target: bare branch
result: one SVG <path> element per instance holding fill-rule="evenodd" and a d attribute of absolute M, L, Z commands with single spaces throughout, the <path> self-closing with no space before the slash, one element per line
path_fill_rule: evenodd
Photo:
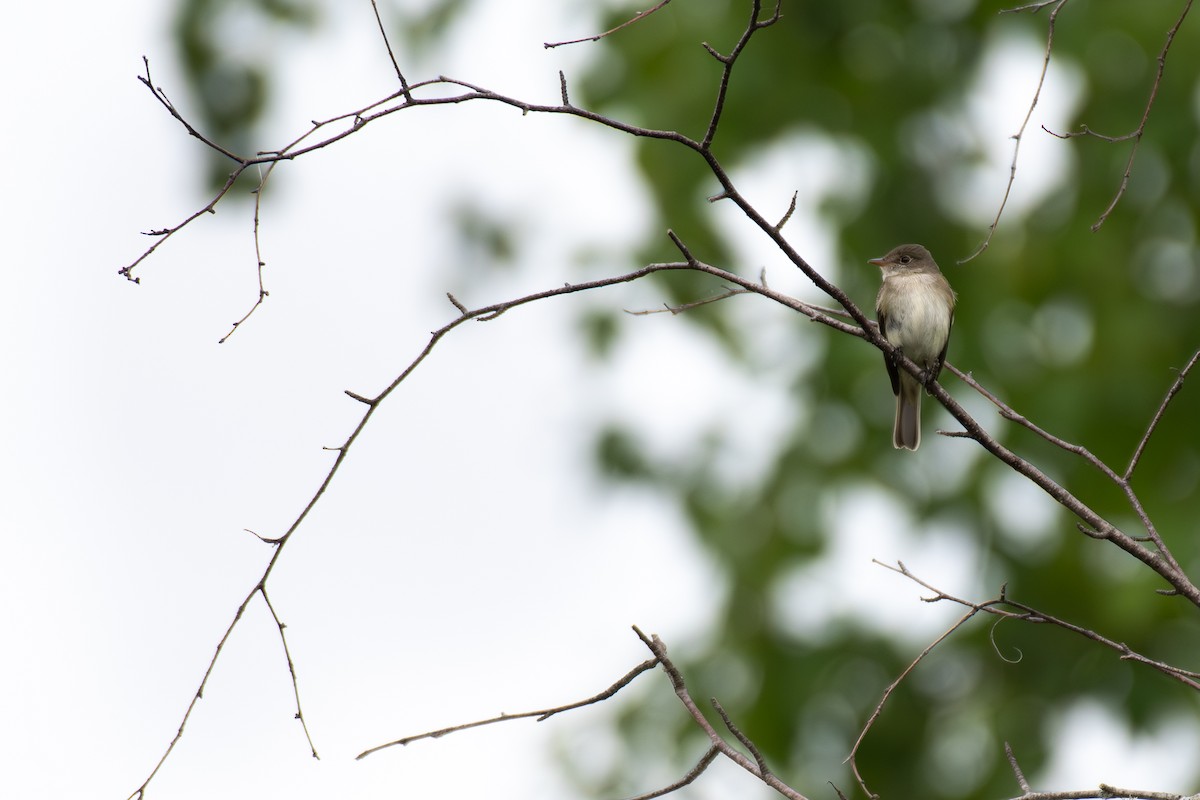
<path fill-rule="evenodd" d="M 704 306 L 724 300 L 737 295 L 748 294 L 748 290 L 737 288 L 728 288 L 718 295 L 687 303 L 675 305 L 664 304 L 663 308 L 647 309 L 635 311 L 625 310 L 626 314 L 633 316 L 644 316 L 665 313 L 676 315 Z"/>
<path fill-rule="evenodd" d="M 1106 800 L 1110 798 L 1131 798 L 1139 800 L 1187 800 L 1187 796 L 1174 793 L 1125 789 L 1101 783 L 1098 788 L 1093 790 L 1079 790 L 1055 792 L 1034 792 L 1017 762 L 1011 746 L 1006 742 L 1005 747 L 1006 756 L 1008 760 L 1023 794 L 1013 800 L 1086 800 L 1093 798 Z M 1194 794 L 1191 800 L 1196 800 Z"/>
<path fill-rule="evenodd" d="M 1056 3 L 1049 17 L 1047 38 L 1042 67 L 1033 97 L 1023 120 L 1016 134 L 1011 137 L 1014 141 L 1013 153 L 1008 181 L 1000 205 L 983 241 L 972 253 L 957 262 L 959 265 L 969 262 L 987 249 L 996 230 L 1010 196 L 1015 180 L 1020 147 L 1025 132 L 1040 97 L 1045 81 L 1051 56 L 1056 18 L 1061 9 L 1070 0 L 1051 0 Z M 1046 3 L 1042 3 L 1035 10 L 1039 10 Z M 1024 9 L 1012 9 L 1018 11 Z"/>
<path fill-rule="evenodd" d="M 577 39 L 552 43 L 544 43 L 544 48 L 549 49 L 586 42 L 595 42 L 636 23 L 644 19 L 667 5 L 672 0 L 662 0 L 656 6 L 639 12 L 632 18 L 602 33 Z"/>
<path fill-rule="evenodd" d="M 783 216 L 774 227 L 776 231 L 780 231 L 790 219 L 796 210 L 797 204 L 798 191 L 794 191 L 789 204 L 788 208 Z"/>
<path fill-rule="evenodd" d="M 1134 651 L 1127 645 L 1110 639 L 1094 631 L 1058 618 L 1007 597 L 1003 589 L 997 598 L 981 603 L 975 603 L 955 596 L 938 589 L 915 575 L 901 561 L 894 566 L 875 561 L 880 566 L 902 575 L 917 584 L 935 593 L 933 598 L 923 598 L 928 602 L 948 601 L 969 608 L 973 614 L 981 611 L 1002 618 L 1013 619 L 1035 624 L 1049 624 L 1063 629 L 1101 645 L 1117 653 L 1121 659 L 1140 663 L 1174 679 L 1192 689 L 1200 691 L 1200 673 L 1180 668 L 1148 657 Z"/>
<path fill-rule="evenodd" d="M 534 718 L 539 722 L 557 714 L 594 704 L 609 699 L 640 675 L 658 664 L 657 659 L 650 659 L 641 663 L 605 690 L 587 699 L 556 707 L 513 714 L 501 714 L 495 717 L 461 724 L 419 734 L 407 736 L 366 750 L 356 756 L 356 760 L 360 760 L 378 751 L 399 745 L 405 746 L 415 741 L 426 739 L 436 739 L 452 733 L 483 726 L 517 719 Z"/>
<path fill-rule="evenodd" d="M 958 377 L 967 385 L 979 393 L 994 405 L 1002 417 L 1024 427 L 1057 447 L 1081 457 L 1111 480 L 1119 481 L 1119 475 L 1100 459 L 1083 446 L 1068 442 L 1050 433 L 1013 409 L 992 392 L 977 381 L 971 374 L 963 372 L 951 364 L 947 364 L 946 368 Z"/>
<path fill-rule="evenodd" d="M 1109 639 L 1096 632 L 1038 611 L 1027 605 L 1009 599 L 1003 587 L 997 598 L 981 603 L 974 603 L 954 596 L 937 588 L 914 574 L 901 562 L 892 565 L 874 561 L 879 565 L 898 573 L 933 593 L 933 597 L 922 597 L 925 602 L 949 601 L 967 607 L 967 613 L 923 651 L 886 690 L 847 758 L 861 787 L 869 796 L 873 796 L 859 773 L 855 759 L 862 741 L 880 713 L 891 693 L 932 650 L 974 615 L 981 612 L 993 615 L 1000 619 L 1013 619 L 1035 624 L 1050 624 L 1064 629 L 1117 652 L 1122 660 L 1129 660 L 1144 664 L 1195 690 L 1200 690 L 1200 674 L 1151 659 L 1133 651 L 1126 645 Z M 1084 800 L 1088 798 L 1135 798 L 1147 800 L 1186 800 L 1181 794 L 1122 789 L 1102 784 L 1098 790 L 1079 790 L 1059 792 L 1033 792 L 1009 744 L 1005 742 L 1005 753 L 1016 780 L 1023 793 L 1012 800 Z"/>
<path fill-rule="evenodd" d="M 736 296 L 747 294 L 760 294 L 764 291 L 770 292 L 766 279 L 765 268 L 760 274 L 759 280 L 755 290 L 744 286 L 728 287 L 719 294 L 693 301 L 676 305 L 664 304 L 662 308 L 635 310 L 626 309 L 624 313 L 634 316 L 644 316 L 667 313 L 673 316 Z M 821 321 L 825 318 L 848 319 L 849 315 L 843 310 L 813 304 L 787 297 L 772 294 L 767 295 L 813 319 Z M 671 230 L 667 233 L 687 258 L 691 256 L 690 252 Z M 846 325 L 837 327 L 843 332 L 862 337 L 862 330 L 854 326 Z M 704 271 L 710 271 L 705 264 L 693 260 L 693 266 Z"/>
<path fill-rule="evenodd" d="M 737 728 L 716 699 L 711 701 L 729 729 L 752 753 L 756 761 L 752 762 L 726 742 L 708 722 L 688 694 L 682 675 L 666 654 L 666 648 L 657 636 L 647 637 L 634 625 L 634 631 L 650 650 L 654 657 L 640 664 L 604 691 L 584 700 L 552 708 L 515 714 L 501 714 L 495 717 L 457 725 L 406 737 L 371 748 L 358 755 L 359 760 L 380 750 L 398 745 L 405 745 L 422 739 L 437 738 L 464 730 L 517 719 L 532 718 L 542 721 L 556 714 L 601 702 L 610 698 L 630 683 L 639 675 L 659 665 L 667 672 L 677 695 L 694 718 L 708 734 L 712 744 L 693 768 L 680 780 L 666 787 L 638 796 L 632 800 L 646 800 L 668 794 L 693 782 L 719 754 L 723 754 L 743 767 L 784 796 L 796 800 L 807 800 L 804 796 L 782 782 L 767 767 L 761 753 L 751 740 Z"/>
<path fill-rule="evenodd" d="M 1036 792 L 1032 790 L 1018 764 L 1010 746 L 1006 742 L 1005 747 L 1007 757 L 1023 793 L 1012 800 L 1088 800 L 1092 798 L 1099 800 L 1108 800 L 1112 798 L 1130 798 L 1134 800 L 1195 800 L 1197 795 L 1188 796 L 1172 793 L 1152 791 L 1125 789 L 1101 783 L 1097 789 L 1051 792 Z"/>
<path fill-rule="evenodd" d="M 265 537 L 250 529 L 244 528 L 245 532 L 249 533 L 264 543 L 272 545 L 278 545 L 280 540 L 267 537 Z"/>
<path fill-rule="evenodd" d="M 698 778 L 720 753 L 719 749 L 714 746 L 709 748 L 697 763 L 681 780 L 660 789 L 633 797 L 628 800 L 649 800 L 669 794 L 688 785 Z"/>
<path fill-rule="evenodd" d="M 1064 791 L 1058 792 L 1032 792 L 1019 796 L 1013 800 L 1088 800 L 1092 798 L 1099 800 L 1108 800 L 1112 798 L 1132 798 L 1136 800 L 1196 800 L 1196 796 L 1153 791 L 1125 789 L 1101 783 L 1097 789 Z"/>
<path fill-rule="evenodd" d="M 922 651 L 884 691 L 883 695 L 862 729 L 845 761 L 850 765 L 857 781 L 869 798 L 876 796 L 868 787 L 858 767 L 857 754 L 864 740 L 876 721 L 882 713 L 884 707 L 891 695 L 924 658 L 946 639 L 982 609 L 974 607 Z"/>
<path fill-rule="evenodd" d="M 1186 582 L 1190 581 L 1162 538 L 1140 499 L 1132 487 L 1130 480 L 1133 467 L 1136 463 L 1144 446 L 1170 400 L 1182 385 L 1182 380 L 1198 357 L 1194 355 L 1165 399 L 1144 437 L 1126 474 L 1122 476 L 1083 446 L 1068 442 L 1046 431 L 1013 409 L 980 384 L 970 375 L 962 372 L 951 365 L 947 365 L 948 369 L 995 405 L 1003 417 L 1021 425 L 1057 447 L 1079 456 L 1105 476 L 1125 494 L 1127 500 L 1142 524 L 1162 561 L 1160 568 L 1154 567 L 1163 577 L 1167 577 L 1163 570 Z M 1098 526 L 1092 525 L 1083 531 L 1094 538 L 1110 538 L 1109 532 L 1101 531 Z M 1136 545 L 1137 540 L 1126 536 L 1126 545 Z"/>
<path fill-rule="evenodd" d="M 702 46 L 723 65 L 723 70 L 719 83 L 716 101 L 706 133 L 700 144 L 701 152 L 709 150 L 720 123 L 728 91 L 731 74 L 737 60 L 756 32 L 777 22 L 781 16 L 781 0 L 776 0 L 773 14 L 765 20 L 760 19 L 762 12 L 762 0 L 753 0 L 748 25 L 727 57 L 722 55 L 706 43 Z"/>
<path fill-rule="evenodd" d="M 784 796 L 796 800 L 807 800 L 805 796 L 786 784 L 770 773 L 764 774 L 755 763 L 734 748 L 717 732 L 705 717 L 689 694 L 682 674 L 667 655 L 666 647 L 657 636 L 648 637 L 635 626 L 634 631 L 647 647 L 656 657 L 669 677 L 676 695 L 697 724 L 709 738 L 715 748 L 728 758 Z"/>
<path fill-rule="evenodd" d="M 309 745 L 313 758 L 319 760 L 318 755 L 302 711 L 295 665 L 288 646 L 284 630 L 286 626 L 280 619 L 267 593 L 265 586 L 261 586 L 260 590 L 262 597 L 276 624 L 286 659 L 293 687 L 296 706 L 296 713 L 295 718 L 300 721 Z"/>
<path fill-rule="evenodd" d="M 1108 541 L 1136 558 L 1158 574 L 1191 603 L 1200 607 L 1200 589 L 1190 579 L 1171 555 L 1150 523 L 1148 529 L 1156 548 L 1151 549 L 1144 546 L 1140 540 L 1122 531 L 1030 462 L 1018 456 L 994 438 L 951 397 L 939 383 L 931 382 L 926 389 L 966 428 L 965 434 L 976 441 L 994 456 L 1028 479 L 1095 532 L 1095 537 Z M 897 358 L 895 362 L 914 375 L 920 374 L 906 358 Z M 1130 489 L 1126 489 L 1126 496 L 1137 500 Z M 1149 523 L 1148 515 L 1142 522 Z"/>
<path fill-rule="evenodd" d="M 1097 231 L 1112 213 L 1127 189 L 1131 176 L 1133 164 L 1152 109 L 1157 98 L 1158 92 L 1163 78 L 1167 56 L 1177 33 L 1192 6 L 1192 0 L 1187 0 L 1180 15 L 1167 33 L 1165 42 L 1157 58 L 1157 69 L 1148 100 L 1138 127 L 1129 133 L 1116 136 L 1109 136 L 1093 131 L 1086 125 L 1081 126 L 1080 131 L 1061 133 L 1057 133 L 1042 126 L 1050 134 L 1063 139 L 1085 136 L 1096 138 L 1111 143 L 1133 140 L 1133 144 L 1117 191 L 1110 203 L 1091 227 L 1092 231 Z"/>
<path fill-rule="evenodd" d="M 1141 440 L 1137 446 L 1122 478 L 1127 483 L 1131 478 L 1151 437 L 1165 413 L 1168 406 L 1177 393 L 1182 389 L 1184 381 L 1194 365 L 1200 360 L 1200 350 L 1197 350 L 1179 374 L 1176 380 L 1165 396 Z"/>
<path fill-rule="evenodd" d="M 370 123 L 402 110 L 426 106 L 455 104 L 477 100 L 496 102 L 519 109 L 524 113 L 565 114 L 584 118 L 629 135 L 673 141 L 698 152 L 700 144 L 681 133 L 644 128 L 571 106 L 565 101 L 560 105 L 533 104 L 500 94 L 466 82 L 442 76 L 403 87 L 401 91 L 389 95 L 364 107 L 323 120 L 313 120 L 311 128 L 278 150 L 261 152 L 252 157 L 242 157 L 224 148 L 202 134 L 175 108 L 162 89 L 154 86 L 151 80 L 148 60 L 144 59 L 147 72 L 138 78 L 154 95 L 156 99 L 194 137 L 216 152 L 236 163 L 225 184 L 207 204 L 172 227 L 148 231 L 147 235 L 158 237 L 157 241 L 130 264 L 118 272 L 134 283 L 141 282 L 132 272 L 168 239 L 206 213 L 212 214 L 242 174 L 251 167 L 293 160 L 329 146 L 361 130 Z M 442 86 L 467 90 L 450 96 L 416 97 L 414 91 Z"/>
<path fill-rule="evenodd" d="M 760 774 L 764 776 L 771 775 L 771 771 L 765 761 L 764 757 L 758 748 L 732 721 L 729 715 L 715 697 L 709 700 L 717 711 L 726 727 L 750 752 L 757 764 Z"/>
<path fill-rule="evenodd" d="M 397 77 L 401 85 L 402 93 L 406 99 L 411 100 L 410 90 L 406 79 L 402 71 L 399 66 L 388 36 L 378 8 L 377 0 L 370 0 L 380 34 L 383 40 L 389 57 Z"/>
<path fill-rule="evenodd" d="M 260 217 L 262 196 L 271 173 L 278 162 L 274 162 L 268 165 L 263 173 L 259 184 L 254 192 L 253 239 L 255 248 L 257 277 L 259 290 L 257 299 L 248 311 L 237 321 L 233 323 L 229 332 L 218 341 L 219 345 L 228 340 L 236 331 L 263 303 L 270 293 L 264 287 L 263 270 L 265 263 L 262 255 Z"/>
<path fill-rule="evenodd" d="M 1032 3 L 1022 6 L 1009 9 L 1002 9 L 999 13 L 1017 13 L 1027 11 L 1034 13 L 1040 12 L 1043 8 L 1060 2 L 1060 0 L 1039 0 L 1041 1 Z"/>
<path fill-rule="evenodd" d="M 694 257 L 687 246 L 673 230 L 668 229 L 667 233 L 668 237 L 684 257 L 690 265 L 698 263 L 697 259 Z"/>
<path fill-rule="evenodd" d="M 894 349 L 879 335 L 873 324 L 844 291 L 826 279 L 795 250 L 776 226 L 766 220 L 737 190 L 723 167 L 708 147 L 718 125 L 732 67 L 754 32 L 774 24 L 780 17 L 780 3 L 776 2 L 773 15 L 761 20 L 761 0 L 754 0 L 752 20 L 729 56 L 716 55 L 724 65 L 717 105 L 709 125 L 706 142 L 699 142 L 676 131 L 645 128 L 569 105 L 540 105 L 506 96 L 467 82 L 442 76 L 410 85 L 407 91 L 395 93 L 359 109 L 321 121 L 314 121 L 310 129 L 279 150 L 246 160 L 220 148 L 203 137 L 155 90 L 155 96 L 192 134 L 238 163 L 226 188 L 203 209 L 172 228 L 156 233 L 171 235 L 189 224 L 204 211 L 214 212 L 215 207 L 242 172 L 254 165 L 295 159 L 331 145 L 357 132 L 372 122 L 403 110 L 424 106 L 455 104 L 480 100 L 501 103 L 528 113 L 561 114 L 578 117 L 629 135 L 672 142 L 699 153 L 724 189 L 717 197 L 733 201 L 747 218 L 765 233 L 794 266 L 800 269 L 817 287 L 838 302 L 864 331 L 869 342 L 889 353 Z M 454 87 L 465 90 L 457 94 L 418 98 L 415 91 L 434 87 Z M 120 272 L 133 280 L 132 270 L 149 256 L 161 241 Z M 141 81 L 154 91 L 147 67 L 147 77 Z M 342 129 L 327 132 L 340 125 Z"/>
<path fill-rule="evenodd" d="M 570 103 L 565 75 L 563 71 L 559 70 L 558 74 L 560 86 L 560 90 L 561 102 L 563 106 L 569 106 Z"/>
<path fill-rule="evenodd" d="M 206 146 L 236 163 L 244 161 L 244 159 L 203 134 L 183 117 L 162 88 L 153 84 L 148 58 L 143 55 L 144 75 L 138 76 L 138 80 L 150 90 L 156 99 L 185 129 L 189 135 L 199 140 Z"/>
<path fill-rule="evenodd" d="M 183 736 L 187 724 L 198 702 L 203 696 L 203 692 L 221 654 L 233 631 L 253 597 L 258 593 L 262 583 L 260 582 L 250 591 L 237 608 L 233 618 L 220 640 L 196 691 L 187 707 L 176 733 L 169 743 L 166 749 L 144 782 L 129 796 L 129 800 L 136 798 L 140 800 L 145 797 L 147 787 L 157 774 Z M 279 551 L 278 547 L 275 555 L 270 563 L 275 564 Z"/>
<path fill-rule="evenodd" d="M 1128 646 L 1109 639 L 1093 631 L 1057 618 L 1010 599 L 1003 588 L 997 598 L 981 603 L 975 603 L 950 595 L 915 575 L 901 562 L 892 565 L 874 561 L 879 565 L 900 574 L 932 592 L 933 597 L 922 597 L 927 602 L 949 601 L 967 607 L 967 613 L 922 651 L 894 682 L 885 689 L 883 696 L 865 725 L 847 759 L 862 789 L 869 796 L 874 797 L 858 770 L 856 758 L 860 746 L 894 690 L 930 652 L 977 613 L 983 612 L 1004 619 L 1014 619 L 1036 624 L 1041 623 L 1055 625 L 1118 652 L 1122 660 L 1132 660 L 1149 666 L 1195 690 L 1200 690 L 1200 673 L 1188 671 L 1146 657 L 1131 650 Z M 1005 743 L 1006 756 L 1023 794 L 1013 800 L 1066 800 L 1113 797 L 1142 798 L 1146 800 L 1185 800 L 1183 795 L 1168 793 L 1120 789 L 1101 784 L 1099 791 L 1087 790 L 1041 793 L 1032 791 L 1011 747 Z"/>
<path fill-rule="evenodd" d="M 1005 741 L 1005 748 L 1006 756 L 1014 773 L 1015 778 L 1019 786 L 1024 793 L 1028 794 L 1033 791 L 1017 761 L 1014 753 L 1009 743 Z"/>

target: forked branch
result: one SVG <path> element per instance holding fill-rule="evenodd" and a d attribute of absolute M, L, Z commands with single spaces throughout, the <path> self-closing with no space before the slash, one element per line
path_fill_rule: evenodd
<path fill-rule="evenodd" d="M 704 716 L 689 694 L 682 674 L 667 655 L 666 647 L 657 636 L 647 636 L 635 625 L 633 629 L 654 657 L 638 665 L 604 691 L 583 700 L 550 708 L 513 714 L 505 714 L 404 737 L 366 750 L 356 758 L 361 759 L 378 751 L 398 745 L 407 745 L 418 740 L 436 738 L 474 728 L 521 719 L 533 718 L 540 722 L 552 716 L 609 700 L 644 672 L 661 665 L 668 676 L 677 696 L 692 717 L 710 738 L 711 746 L 694 766 L 682 779 L 667 786 L 637 796 L 634 800 L 645 800 L 666 795 L 692 783 L 720 755 L 726 756 L 782 795 L 793 800 L 808 800 L 804 796 L 783 782 L 769 770 L 761 753 L 748 736 L 736 727 L 725 710 L 715 698 L 711 701 L 729 730 L 754 758 L 748 758 L 725 740 Z"/>
<path fill-rule="evenodd" d="M 1157 69 L 1141 119 L 1137 127 L 1129 133 L 1118 135 L 1107 135 L 1094 131 L 1085 124 L 1078 131 L 1057 133 L 1042 126 L 1047 132 L 1059 138 L 1092 137 L 1111 143 L 1133 140 L 1123 174 L 1117 190 L 1110 203 L 1091 227 L 1092 231 L 1097 231 L 1112 213 L 1128 188 L 1134 162 L 1162 83 L 1168 54 L 1178 32 L 1190 10 L 1193 0 L 1187 0 L 1178 18 L 1167 32 L 1165 41 L 1157 57 Z"/>
<path fill-rule="evenodd" d="M 1047 39 L 1040 74 L 1030 104 L 1017 132 L 1011 137 L 1014 141 L 1012 158 L 1009 169 L 1009 175 L 1001 201 L 993 221 L 988 227 L 986 236 L 972 253 L 957 262 L 961 265 L 970 261 L 982 253 L 988 248 L 1009 200 L 1017 173 L 1017 167 L 1021 144 L 1026 130 L 1038 102 L 1047 77 L 1052 52 L 1055 27 L 1058 13 L 1069 0 L 1050 0 L 1050 4 L 1045 2 L 1038 4 L 1036 10 L 1053 3 L 1054 7 L 1050 14 L 1047 29 Z M 1012 12 L 1028 10 L 1032 7 L 1026 7 L 1009 10 Z"/>

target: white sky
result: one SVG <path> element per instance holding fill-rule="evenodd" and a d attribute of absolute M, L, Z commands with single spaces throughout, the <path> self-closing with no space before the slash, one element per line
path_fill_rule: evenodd
<path fill-rule="evenodd" d="M 172 67 L 159 5 L 86 6 L 56 20 L 42 3 L 12 9 L 1 57 L 11 79 L 3 85 L 10 170 L 3 214 L 8 275 L 0 306 L 6 434 L 0 594 L 6 655 L 0 667 L 4 796 L 124 797 L 143 780 L 174 733 L 219 637 L 271 553 L 242 529 L 278 536 L 316 487 L 362 408 L 341 391 L 378 392 L 455 313 L 443 293 L 482 305 L 575 279 L 562 231 L 612 250 L 639 234 L 639 193 L 622 155 L 625 143 L 573 121 L 525 118 L 511 109 L 465 107 L 391 122 L 275 176 L 277 196 L 263 212 L 269 303 L 225 345 L 216 342 L 255 297 L 249 206 L 230 205 L 162 247 L 133 286 L 116 275 L 149 241 L 136 232 L 169 225 L 203 201 L 191 160 L 198 150 L 135 79 L 147 54 L 157 82 L 186 108 L 186 95 Z M 549 302 L 456 332 L 378 414 L 333 487 L 290 546 L 269 585 L 296 660 L 306 714 L 322 761 L 312 761 L 295 720 L 286 666 L 270 617 L 256 600 L 231 640 L 179 747 L 150 787 L 154 797 L 334 797 L 545 795 L 558 779 L 546 744 L 557 729 L 519 722 L 353 760 L 359 751 L 403 735 L 499 713 L 567 703 L 600 690 L 648 656 L 628 627 L 636 623 L 680 646 L 699 637 L 721 586 L 666 505 L 638 492 L 603 492 L 589 475 L 584 418 L 605 410 L 617 388 L 587 375 L 571 343 L 574 308 Z M 366 4 L 356 19 L 340 18 L 334 34 L 291 50 L 275 142 L 291 138 L 313 117 L 328 116 L 389 92 L 388 68 Z M 541 40 L 585 32 L 544 5 L 489 29 L 489 49 L 464 48 L 440 68 L 528 97 L 557 98 L 557 69 L 579 62 L 576 53 L 542 51 Z M 520 269 L 464 286 L 436 215 L 451 192 L 531 220 Z M 686 353 L 666 318 L 651 318 L 640 358 L 660 366 L 657 384 L 643 385 L 666 410 L 672 390 L 660 372 L 667 359 L 704 379 L 705 361 Z M 659 302 L 652 290 L 629 286 L 603 301 L 636 308 Z M 560 717 L 557 734 L 588 723 Z"/>
<path fill-rule="evenodd" d="M 0 33 L 7 190 L 0 201 L 6 278 L 0 297 L 0 381 L 6 445 L 0 464 L 0 631 L 6 646 L 0 665 L 0 795 L 123 798 L 141 783 L 170 739 L 234 610 L 271 554 L 242 529 L 281 534 L 313 492 L 362 408 L 343 389 L 369 395 L 386 384 L 454 314 L 443 292 L 479 306 L 580 278 L 566 257 L 582 241 L 611 253 L 641 234 L 643 199 L 623 155 L 629 143 L 578 121 L 525 117 L 509 109 L 471 106 L 396 116 L 324 153 L 278 170 L 263 218 L 269 303 L 225 345 L 215 344 L 255 297 L 249 206 L 227 205 L 159 249 L 134 287 L 116 275 L 149 241 L 137 231 L 165 227 L 203 203 L 191 159 L 198 150 L 135 79 L 147 54 L 157 81 L 185 108 L 187 96 L 172 66 L 162 3 L 16 4 Z M 257 600 L 233 635 L 179 747 L 149 789 L 161 798 L 547 796 L 557 784 L 544 743 L 558 731 L 585 729 L 597 713 L 543 724 L 512 723 L 352 761 L 359 751 L 397 737 L 489 715 L 569 702 L 601 689 L 647 656 L 628 628 L 635 623 L 678 646 L 700 641 L 723 586 L 668 506 L 637 491 L 602 491 L 588 471 L 585 421 L 636 410 L 660 447 L 684 446 L 696 424 L 737 414 L 747 470 L 762 462 L 786 418 L 785 381 L 760 387 L 730 379 L 717 354 L 681 335 L 669 315 L 649 317 L 614 378 L 597 377 L 577 362 L 571 299 L 526 308 L 452 334 L 376 416 L 330 491 L 287 549 L 268 587 L 285 622 L 320 763 L 307 756 L 275 627 Z M 558 68 L 578 68 L 586 48 L 543 51 L 540 42 L 592 32 L 582 17 L 547 1 L 476 20 L 461 46 L 433 68 L 526 98 L 555 100 Z M 389 72 L 366 2 L 324 37 L 287 50 L 287 81 L 272 131 L 282 143 L 308 124 L 389 92 Z M 464 197 L 524 220 L 519 268 L 464 285 L 437 215 L 446 196 Z M 914 559 L 901 530 L 880 542 L 838 552 L 835 567 L 921 616 L 920 630 L 940 631 L 945 618 L 914 602 L 914 586 L 881 578 L 870 557 Z M 662 300 L 647 286 L 626 286 L 579 301 L 642 309 Z M 718 770 L 697 796 L 751 790 L 736 770 Z M 1061 760 L 1061 779 L 1120 781 Z M 611 260 L 597 275 L 636 267 Z"/>

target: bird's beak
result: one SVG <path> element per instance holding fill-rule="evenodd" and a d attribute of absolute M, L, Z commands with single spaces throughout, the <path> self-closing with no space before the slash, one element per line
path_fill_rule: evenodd
<path fill-rule="evenodd" d="M 878 258 L 870 259 L 867 263 L 877 266 L 881 268 L 885 266 L 885 259 L 882 257 Z"/>

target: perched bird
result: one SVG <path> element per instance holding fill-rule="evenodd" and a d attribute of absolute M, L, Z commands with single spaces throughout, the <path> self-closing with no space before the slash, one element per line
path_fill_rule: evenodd
<path fill-rule="evenodd" d="M 885 355 L 885 362 L 897 402 L 893 436 L 894 448 L 916 450 L 920 443 L 920 403 L 922 386 L 937 378 L 944 362 L 957 297 L 928 250 L 917 243 L 897 247 L 883 257 L 868 261 L 882 269 L 882 284 L 876 300 L 877 319 L 882 335 L 923 370 L 920 380 L 900 369 L 890 356 Z"/>

